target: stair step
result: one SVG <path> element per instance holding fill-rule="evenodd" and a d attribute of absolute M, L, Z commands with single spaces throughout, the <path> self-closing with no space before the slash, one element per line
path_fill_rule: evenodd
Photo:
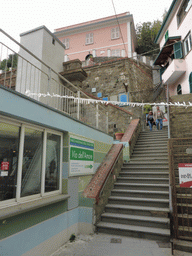
<path fill-rule="evenodd" d="M 101 221 L 103 222 L 107 222 L 123 224 L 129 225 L 140 226 L 155 227 L 157 228 L 168 229 L 169 227 L 170 222 L 168 218 L 153 217 L 147 216 L 138 216 L 123 214 L 107 213 L 103 213 L 101 216 Z"/>
<path fill-rule="evenodd" d="M 127 183 L 125 182 L 132 183 L 137 183 L 150 184 L 148 183 L 153 184 L 169 184 L 169 178 L 150 178 L 138 177 L 140 178 L 136 177 L 118 177 L 117 180 L 117 182 L 124 183 L 124 182 Z"/>
<path fill-rule="evenodd" d="M 139 154 L 134 154 L 133 157 L 132 155 L 130 160 L 133 161 L 133 160 L 136 161 L 134 160 L 142 161 L 146 161 L 144 160 L 150 161 L 148 160 L 152 161 L 156 161 L 155 160 L 159 161 L 160 160 L 164 161 L 168 161 L 168 156 L 164 155 L 159 155 L 161 156 L 157 155 L 154 155 L 156 154 L 152 155 L 151 154 L 149 155 L 148 153 L 148 156 L 140 154 L 138 155 Z"/>
<path fill-rule="evenodd" d="M 167 172 L 169 171 L 168 166 L 158 166 L 154 167 L 148 166 L 132 166 L 128 165 L 130 166 L 124 164 L 124 166 L 120 169 L 123 171 L 127 171 L 131 170 L 137 172 L 135 171 L 144 172 L 151 172 L 149 171 L 154 172 L 154 171 L 157 172 Z"/>
<path fill-rule="evenodd" d="M 134 148 L 134 151 L 137 150 L 149 151 L 152 150 L 167 150 L 167 146 L 165 145 L 157 145 L 159 144 L 151 145 L 152 144 L 146 145 L 138 145 L 136 144 Z"/>
<path fill-rule="evenodd" d="M 145 177 L 149 177 L 147 176 L 154 178 L 169 178 L 169 173 L 167 172 L 168 173 L 164 172 L 136 172 L 126 171 L 122 171 L 119 173 L 119 177 L 138 177 L 142 178 Z"/>
<path fill-rule="evenodd" d="M 158 168 L 163 166 L 168 168 L 168 161 L 163 161 L 159 162 L 161 161 L 152 162 L 146 161 L 148 162 L 144 161 L 131 161 L 125 166 L 129 166 L 131 169 L 132 167 L 135 168 L 133 167 L 140 168 L 138 167 L 145 168 L 150 168 L 148 167 L 154 168 Z"/>
<path fill-rule="evenodd" d="M 164 229 L 148 227 L 137 226 L 129 225 L 118 224 L 114 223 L 101 222 L 97 224 L 97 228 L 98 232 L 108 233 L 112 234 L 129 236 L 133 237 L 142 238 L 153 240 L 155 240 L 168 241 L 170 237 L 170 232 L 168 229 Z"/>
<path fill-rule="evenodd" d="M 182 236 L 187 237 L 192 240 L 192 227 L 188 226 L 179 226 L 178 228 L 178 232 L 179 236 Z"/>
<path fill-rule="evenodd" d="M 153 191 L 137 190 L 132 190 L 118 189 L 114 189 L 111 191 L 111 195 L 114 196 L 123 196 L 131 197 L 144 198 L 154 198 L 169 199 L 169 192 L 161 191 Z"/>
<path fill-rule="evenodd" d="M 115 182 L 114 184 L 114 188 L 116 189 L 120 188 L 121 189 L 125 189 L 140 190 L 142 187 L 142 190 L 153 191 L 169 191 L 169 184 L 159 184 L 158 186 L 155 184 L 146 184 L 144 185 L 140 183 L 119 183 Z"/>
<path fill-rule="evenodd" d="M 178 250 L 186 252 L 192 253 L 192 241 L 188 241 L 173 239 L 173 248 L 174 250 Z"/>
<path fill-rule="evenodd" d="M 168 136 L 165 134 L 163 134 L 159 136 L 152 135 L 154 136 L 147 135 L 143 135 L 145 134 L 139 136 L 137 141 L 143 140 L 150 141 L 156 140 L 159 141 L 160 139 L 165 140 L 169 141 L 168 140 Z"/>
<path fill-rule="evenodd" d="M 139 149 L 134 148 L 133 153 L 132 155 L 137 154 L 147 154 L 149 157 L 149 154 L 162 154 L 160 153 L 164 154 L 168 154 L 167 148 L 166 148 L 162 150 L 162 149 L 160 150 L 159 148 L 155 149 L 154 148 L 148 149 L 147 150 L 138 148 Z"/>
<path fill-rule="evenodd" d="M 169 201 L 168 199 L 146 198 L 127 197 L 126 197 L 110 196 L 108 199 L 108 203 L 111 204 L 116 204 L 131 205 L 135 205 L 152 206 L 156 207 L 163 208 L 169 207 Z"/>
<path fill-rule="evenodd" d="M 162 145 L 167 146 L 168 140 L 169 139 L 162 139 L 164 138 L 159 139 L 161 138 L 157 139 L 153 138 L 153 140 L 149 141 L 151 140 L 145 139 L 138 139 L 136 143 L 136 145 L 140 144 L 147 145 L 151 144 L 152 145 L 158 144 L 159 145 L 164 144 Z"/>
<path fill-rule="evenodd" d="M 145 152 L 141 151 L 140 153 L 136 152 L 133 153 L 131 157 L 131 158 L 134 157 L 156 157 L 157 156 L 158 157 L 160 155 L 162 157 L 168 158 L 168 153 L 166 152 L 162 153 L 164 152 L 160 151 L 158 152 L 160 153 L 152 152 L 149 154 Z"/>
<path fill-rule="evenodd" d="M 141 216 L 150 216 L 159 217 L 163 217 L 168 218 L 169 208 L 150 207 L 144 206 L 129 205 L 111 204 L 107 204 L 105 208 L 105 212 L 119 213 L 124 214 L 134 215 Z"/>

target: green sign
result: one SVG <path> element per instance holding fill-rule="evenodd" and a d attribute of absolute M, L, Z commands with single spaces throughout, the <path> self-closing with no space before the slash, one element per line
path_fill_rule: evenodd
<path fill-rule="evenodd" d="M 70 150 L 70 160 L 86 161 L 93 161 L 93 151 L 91 150 L 89 150 L 81 148 L 71 147 Z"/>

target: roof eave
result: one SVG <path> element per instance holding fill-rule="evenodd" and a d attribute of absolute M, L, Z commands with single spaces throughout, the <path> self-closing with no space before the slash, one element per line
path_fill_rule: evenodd
<path fill-rule="evenodd" d="M 178 0 L 173 0 L 173 1 L 170 7 L 164 20 L 163 21 L 162 25 L 155 39 L 154 43 L 158 44 L 158 40 L 167 22 L 171 13 L 173 10 Z"/>

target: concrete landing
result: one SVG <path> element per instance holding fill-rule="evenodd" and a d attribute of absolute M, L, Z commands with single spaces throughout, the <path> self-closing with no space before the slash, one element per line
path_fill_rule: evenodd
<path fill-rule="evenodd" d="M 135 238 L 125 237 L 113 235 L 99 234 L 92 235 L 86 236 L 81 235 L 77 237 L 76 241 L 71 243 L 69 242 L 67 243 L 53 254 L 50 256 L 109 256 L 171 256 L 171 248 L 164 248 L 166 247 L 170 247 L 170 243 L 164 243 Z"/>

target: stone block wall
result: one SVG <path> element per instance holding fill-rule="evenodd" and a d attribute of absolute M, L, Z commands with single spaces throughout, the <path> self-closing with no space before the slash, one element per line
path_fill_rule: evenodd
<path fill-rule="evenodd" d="M 189 108 L 184 107 L 172 106 L 170 108 L 170 126 L 171 138 L 185 138 L 192 137 L 192 107 L 187 107 Z M 190 102 L 192 103 L 192 94 L 186 94 L 184 95 L 176 95 L 171 97 L 171 101 L 174 102 L 179 102 L 181 103 L 186 102 L 187 105 L 189 101 Z"/>
<path fill-rule="evenodd" d="M 152 69 L 148 66 L 137 62 L 128 58 L 123 59 L 119 59 L 106 61 L 107 62 L 98 63 L 94 66 L 84 67 L 84 69 L 87 73 L 88 77 L 82 84 L 82 89 L 87 92 L 92 93 L 95 97 L 100 92 L 102 93 L 102 97 L 108 97 L 117 96 L 121 93 L 125 93 L 129 92 L 129 101 L 134 102 L 149 102 L 152 98 L 153 86 L 152 73 Z M 95 87 L 96 92 L 91 91 Z"/>

